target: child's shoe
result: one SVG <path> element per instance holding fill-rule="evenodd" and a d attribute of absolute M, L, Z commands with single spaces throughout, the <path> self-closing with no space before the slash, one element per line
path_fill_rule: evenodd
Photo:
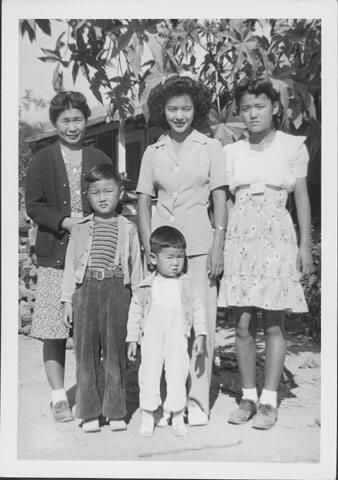
<path fill-rule="evenodd" d="M 155 419 L 155 423 L 157 427 L 162 427 L 160 428 L 166 427 L 168 426 L 170 419 L 171 416 L 169 412 L 166 412 L 162 410 L 159 412 L 159 416 Z"/>
<path fill-rule="evenodd" d="M 155 420 L 154 422 L 154 416 L 153 412 L 142 411 L 142 415 L 141 424 L 140 428 L 139 435 L 143 437 L 149 437 L 153 436 Z"/>
<path fill-rule="evenodd" d="M 276 422 L 278 417 L 278 412 L 276 408 L 268 404 L 259 404 L 257 413 L 254 417 L 252 427 L 257 429 L 266 430 L 272 428 Z"/>
<path fill-rule="evenodd" d="M 238 408 L 229 413 L 228 423 L 235 424 L 239 425 L 247 422 L 255 415 L 257 411 L 257 407 L 256 403 L 252 400 L 248 399 L 242 399 L 239 404 Z"/>
<path fill-rule="evenodd" d="M 112 431 L 123 431 L 127 430 L 127 426 L 125 421 L 123 420 L 125 419 L 116 420 L 110 419 L 109 421 L 109 425 Z"/>
<path fill-rule="evenodd" d="M 184 422 L 184 418 L 183 411 L 179 413 L 173 414 L 172 421 L 172 428 L 174 435 L 179 436 L 183 436 L 187 434 L 187 428 Z"/>
<path fill-rule="evenodd" d="M 208 415 L 198 406 L 197 405 L 193 405 L 193 406 L 188 407 L 188 422 L 190 426 L 202 426 L 207 424 L 208 422 Z"/>
<path fill-rule="evenodd" d="M 100 431 L 99 420 L 98 418 L 93 418 L 95 419 L 84 420 L 82 423 L 82 430 L 86 433 L 91 433 L 98 432 Z"/>

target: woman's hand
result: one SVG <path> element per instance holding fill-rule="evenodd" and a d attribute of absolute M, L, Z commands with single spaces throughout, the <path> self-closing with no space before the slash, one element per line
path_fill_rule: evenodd
<path fill-rule="evenodd" d="M 69 302 L 64 302 L 63 307 L 63 321 L 66 326 L 66 327 L 71 328 L 72 326 L 73 321 L 72 319 L 73 315 L 73 311 L 72 304 Z"/>
<path fill-rule="evenodd" d="M 135 361 L 136 357 L 137 347 L 137 342 L 133 341 L 134 342 L 129 342 L 128 345 L 127 352 L 127 356 L 128 360 L 133 361 L 131 362 Z"/>
<path fill-rule="evenodd" d="M 71 217 L 65 217 L 61 223 L 61 227 L 63 230 L 67 230 L 70 233 L 74 225 L 78 223 L 81 219 L 81 217 L 75 217 L 69 218 Z"/>
<path fill-rule="evenodd" d="M 224 266 L 224 259 L 223 244 L 222 243 L 218 244 L 214 244 L 210 251 L 208 255 L 208 261 L 207 265 L 208 271 L 208 276 L 210 280 L 215 280 L 223 274 Z"/>
<path fill-rule="evenodd" d="M 309 245 L 300 245 L 297 257 L 296 265 L 298 270 L 302 272 L 303 275 L 309 275 L 313 272 L 315 268 L 313 264 L 311 249 Z"/>

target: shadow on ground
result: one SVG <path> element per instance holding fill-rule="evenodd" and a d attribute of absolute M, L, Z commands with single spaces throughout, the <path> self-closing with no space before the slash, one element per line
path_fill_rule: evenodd
<path fill-rule="evenodd" d="M 226 345 L 215 347 L 215 357 L 217 360 L 213 366 L 210 394 L 210 408 L 212 408 L 220 392 L 235 398 L 238 402 L 241 395 L 241 385 L 235 353 L 235 322 L 231 312 L 224 310 L 218 310 L 217 330 L 225 330 L 227 339 Z M 301 333 L 303 325 L 292 322 L 292 317 L 288 320 L 286 328 L 287 332 L 286 337 L 288 345 L 287 355 L 296 355 L 302 352 L 316 353 L 320 352 L 320 343 Z M 140 352 L 138 351 L 136 359 L 133 363 L 129 362 L 127 366 L 126 393 L 127 405 L 126 403 L 127 410 L 126 421 L 128 423 L 139 406 L 138 370 L 140 363 Z M 295 398 L 292 390 L 298 386 L 295 381 L 293 373 L 284 366 L 279 389 L 279 403 L 288 398 Z M 257 356 L 256 360 L 257 372 L 257 382 L 258 394 L 262 390 L 264 381 L 264 336 L 262 331 L 258 331 L 256 340 L 257 348 Z M 67 392 L 68 399 L 72 408 L 75 404 L 75 397 L 76 385 L 73 385 Z M 100 392 L 104 391 L 102 387 L 104 383 L 103 369 L 102 368 L 99 380 Z M 165 399 L 165 382 L 162 376 L 161 387 L 161 398 Z"/>
<path fill-rule="evenodd" d="M 216 347 L 214 353 L 217 360 L 214 365 L 213 369 L 210 392 L 210 408 L 212 408 L 219 394 L 223 393 L 235 398 L 238 403 L 241 395 L 241 384 L 235 352 L 235 321 L 231 312 L 224 309 L 219 309 L 218 313 L 216 330 L 225 330 L 227 333 L 227 338 L 226 345 Z M 296 355 L 302 352 L 316 353 L 320 352 L 320 340 L 317 338 L 316 340 L 303 334 L 303 324 L 300 324 L 299 316 L 290 316 L 287 320 L 286 325 L 287 355 Z M 256 378 L 258 393 L 259 395 L 261 391 L 264 383 L 264 364 L 265 360 L 264 351 L 265 346 L 263 330 L 258 330 L 256 341 L 257 348 L 256 367 Z M 285 398 L 295 398 L 292 390 L 298 386 L 295 381 L 293 373 L 284 366 L 281 378 L 278 395 L 280 404 Z"/>

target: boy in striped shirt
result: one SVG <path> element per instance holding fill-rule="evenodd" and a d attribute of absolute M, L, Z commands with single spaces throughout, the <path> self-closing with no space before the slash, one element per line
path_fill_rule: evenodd
<path fill-rule="evenodd" d="M 135 225 L 116 212 L 121 195 L 121 179 L 112 165 L 104 164 L 93 167 L 86 176 L 88 199 L 94 213 L 82 220 L 73 227 L 67 251 L 61 297 L 64 304 L 64 321 L 69 327 L 74 321 L 74 339 L 76 359 L 76 416 L 82 419 L 82 428 L 86 433 L 100 430 L 99 420 L 101 416 L 105 417 L 113 431 L 126 429 L 125 417 L 126 413 L 125 390 L 126 376 L 125 353 L 126 330 L 131 291 L 136 288 L 142 277 L 142 270 L 138 237 Z M 102 399 L 98 387 L 101 362 L 104 369 L 104 390 Z"/>

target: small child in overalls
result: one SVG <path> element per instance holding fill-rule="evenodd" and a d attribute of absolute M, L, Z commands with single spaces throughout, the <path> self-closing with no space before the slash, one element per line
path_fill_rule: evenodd
<path fill-rule="evenodd" d="M 139 370 L 140 404 L 142 415 L 140 436 L 152 436 L 155 424 L 154 414 L 161 403 L 160 390 L 160 381 L 164 365 L 167 390 L 167 395 L 164 404 L 164 411 L 167 416 L 172 412 L 172 428 L 175 435 L 181 436 L 187 433 L 184 417 L 187 396 L 186 385 L 190 365 L 187 344 L 193 326 L 195 332 L 194 353 L 198 358 L 204 353 L 206 332 L 205 314 L 197 292 L 193 289 L 191 279 L 183 273 L 185 258 L 186 241 L 182 233 L 171 226 L 163 226 L 156 229 L 150 236 L 151 262 L 155 268 L 154 272 L 143 280 L 132 300 L 129 312 L 127 330 L 128 354 L 129 361 L 135 359 L 137 343 L 141 342 L 141 362 Z"/>
<path fill-rule="evenodd" d="M 130 284 L 132 289 L 138 285 L 142 277 L 142 270 L 138 237 L 135 225 L 116 212 L 121 194 L 121 179 L 111 164 L 94 166 L 86 175 L 88 201 L 95 213 L 86 217 L 73 227 L 67 251 L 61 297 L 64 304 L 64 322 L 71 327 L 74 312 L 74 339 L 76 359 L 76 417 L 83 419 L 82 428 L 86 433 L 100 430 L 99 418 L 101 414 L 109 420 L 110 427 L 113 431 L 126 429 L 125 417 L 126 413 L 125 391 L 126 377 L 126 362 L 125 347 L 128 311 L 130 302 Z M 98 388 L 98 381 L 101 360 L 104 366 L 104 393 L 102 402 Z"/>

